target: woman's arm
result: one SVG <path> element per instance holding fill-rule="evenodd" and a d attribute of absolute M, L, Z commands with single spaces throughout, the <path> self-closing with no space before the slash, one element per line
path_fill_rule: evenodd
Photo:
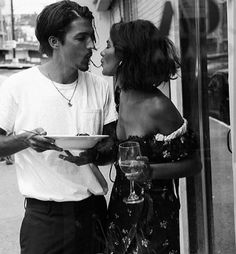
<path fill-rule="evenodd" d="M 116 128 L 117 122 L 115 121 L 104 126 L 103 133 L 105 135 L 109 135 L 109 137 L 105 139 L 98 143 L 95 147 L 96 152 L 96 156 L 94 162 L 95 163 L 98 165 L 104 165 L 109 164 L 115 160 L 117 156 L 116 141 Z"/>
<path fill-rule="evenodd" d="M 158 179 L 179 178 L 192 176 L 200 172 L 202 168 L 200 157 L 196 151 L 194 154 L 190 155 L 184 159 L 183 159 L 179 161 L 163 163 L 154 164 L 150 164 L 150 168 L 152 172 L 152 174 L 151 178 L 154 179 Z"/>
<path fill-rule="evenodd" d="M 158 163 L 154 164 L 150 163 L 149 165 L 148 161 L 148 157 L 142 156 L 138 159 L 143 161 L 144 163 L 142 167 L 143 170 L 141 174 L 127 177 L 129 180 L 133 180 L 138 182 L 141 183 L 146 183 L 150 181 L 150 180 L 159 179 L 170 179 L 187 177 L 192 176 L 200 172 L 202 168 L 202 166 L 199 155 L 198 155 L 196 151 L 194 154 L 190 155 L 184 159 L 182 160 L 172 162 Z"/>
<path fill-rule="evenodd" d="M 79 156 L 73 156 L 73 154 L 69 153 L 66 154 L 68 155 L 60 154 L 59 157 L 61 159 L 74 163 L 79 166 L 84 165 L 89 163 L 93 163 L 97 165 L 104 165 L 109 164 L 114 161 L 117 155 L 116 150 L 116 122 L 112 122 L 104 126 L 103 133 L 105 135 L 109 135 L 109 137 L 102 140 L 95 145 L 95 147 L 86 150 L 80 153 Z"/>

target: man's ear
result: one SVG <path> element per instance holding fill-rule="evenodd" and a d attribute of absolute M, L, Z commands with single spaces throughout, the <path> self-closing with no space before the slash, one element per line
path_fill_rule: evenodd
<path fill-rule="evenodd" d="M 48 39 L 48 41 L 50 45 L 53 49 L 57 49 L 59 45 L 59 41 L 57 37 L 53 36 L 50 36 Z"/>

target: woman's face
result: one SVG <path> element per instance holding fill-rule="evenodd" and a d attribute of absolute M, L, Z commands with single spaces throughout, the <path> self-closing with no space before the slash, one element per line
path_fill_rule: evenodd
<path fill-rule="evenodd" d="M 116 74 L 117 68 L 119 64 L 120 61 L 119 60 L 116 56 L 115 53 L 115 49 L 112 41 L 110 38 L 107 42 L 107 46 L 106 47 L 100 54 L 102 56 L 101 63 L 103 70 L 102 69 L 102 74 L 108 76 L 113 76 Z"/>

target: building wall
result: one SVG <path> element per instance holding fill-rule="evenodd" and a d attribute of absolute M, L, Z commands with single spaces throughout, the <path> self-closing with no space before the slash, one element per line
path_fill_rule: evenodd
<path fill-rule="evenodd" d="M 168 0 L 117 0 L 112 3 L 111 9 L 111 23 L 117 22 L 122 19 L 126 21 L 138 19 L 146 19 L 151 21 L 159 28 L 163 13 L 164 6 L 167 1 Z M 159 88 L 169 97 L 171 93 L 171 98 L 174 103 L 182 113 L 182 94 L 181 81 L 179 77 L 178 81 L 171 81 L 170 86 L 166 85 Z M 172 19 L 171 27 L 169 33 L 169 37 L 174 43 L 179 50 L 179 35 L 178 30 L 179 32 L 178 19 L 178 1 L 172 0 L 171 2 L 173 7 L 174 15 Z"/>
<path fill-rule="evenodd" d="M 158 28 L 159 26 L 162 15 L 163 8 L 166 1 L 164 0 L 141 0 L 137 1 L 137 6 L 138 18 L 142 19 L 146 19 L 151 20 Z"/>
<path fill-rule="evenodd" d="M 156 26 L 158 29 L 162 18 L 162 15 L 164 7 L 166 0 L 153 0 L 155 1 L 149 0 L 138 0 L 140 1 L 136 1 L 137 13 L 137 18 L 140 19 L 144 19 L 152 21 Z M 168 97 L 170 94 L 169 85 L 167 85 L 159 87 L 162 92 L 166 94 Z"/>

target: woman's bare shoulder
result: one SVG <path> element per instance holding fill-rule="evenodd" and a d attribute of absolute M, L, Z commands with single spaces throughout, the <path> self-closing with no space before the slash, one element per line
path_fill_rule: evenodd
<path fill-rule="evenodd" d="M 162 96 L 163 95 L 152 98 L 152 104 L 150 112 L 150 115 L 154 122 L 157 128 L 162 134 L 167 135 L 171 133 L 180 127 L 183 123 L 183 119 L 180 113 L 173 103 L 169 98 L 164 95 Z"/>

